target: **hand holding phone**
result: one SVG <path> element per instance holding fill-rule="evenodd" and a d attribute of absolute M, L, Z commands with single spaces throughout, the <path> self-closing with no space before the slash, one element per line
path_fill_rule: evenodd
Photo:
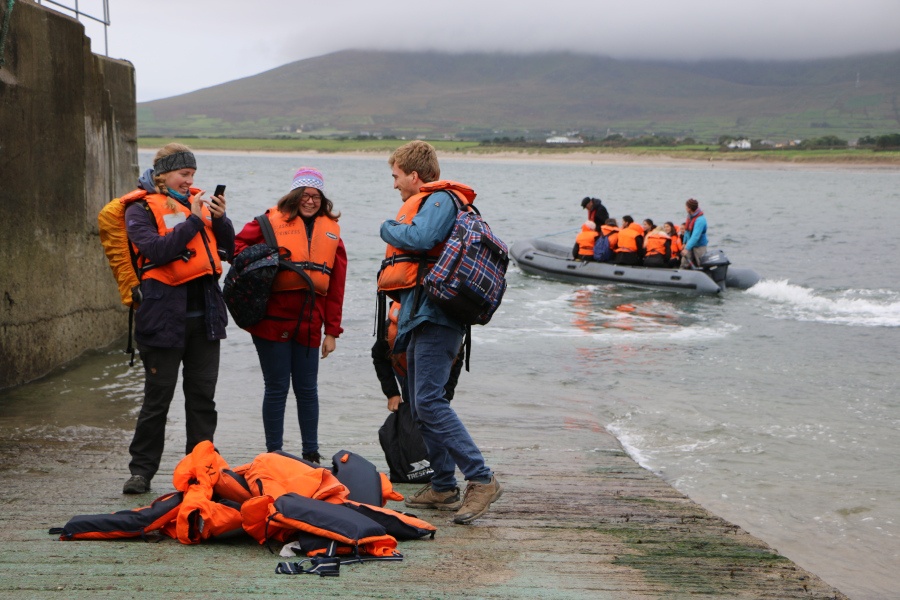
<path fill-rule="evenodd" d="M 213 211 L 213 216 L 217 218 L 221 217 L 225 211 L 225 207 L 224 194 L 226 185 L 218 183 L 212 196 L 209 201 L 210 207 L 215 207 L 216 210 Z"/>

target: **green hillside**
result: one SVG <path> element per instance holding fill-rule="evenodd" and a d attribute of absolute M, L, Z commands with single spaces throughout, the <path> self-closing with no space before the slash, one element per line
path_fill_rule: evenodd
<path fill-rule="evenodd" d="M 758 62 L 724 61 L 685 63 L 633 61 L 563 53 L 527 55 L 487 54 L 458 54 L 344 51 L 292 63 L 260 74 L 189 93 L 138 105 L 139 135 L 268 137 L 281 136 L 379 136 L 486 139 L 501 137 L 540 139 L 554 132 L 580 131 L 583 136 L 662 134 L 712 141 L 725 134 L 782 140 L 834 135 L 851 141 L 866 135 L 875 136 L 900 130 L 900 53 L 800 62 Z"/>

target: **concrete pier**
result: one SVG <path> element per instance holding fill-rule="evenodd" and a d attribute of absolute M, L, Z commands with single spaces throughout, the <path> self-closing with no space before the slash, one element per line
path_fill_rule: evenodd
<path fill-rule="evenodd" d="M 10 16 L 0 72 L 0 389 L 33 380 L 88 350 L 106 345 L 126 332 L 127 318 L 99 243 L 96 214 L 107 201 L 132 189 L 138 175 L 134 67 L 129 63 L 93 54 L 81 22 L 27 0 L 16 1 L 10 14 L 7 1 L 0 4 L 0 23 Z"/>
<path fill-rule="evenodd" d="M 127 475 L 128 448 L 143 370 L 128 367 L 118 347 L 106 354 L 90 355 L 53 377 L 3 393 L 0 435 L 0 598 L 244 598 L 248 597 L 435 598 L 649 599 L 653 598 L 842 599 L 846 596 L 740 528 L 712 514 L 634 462 L 602 426 L 579 408 L 560 402 L 558 416 L 511 428 L 494 418 L 486 419 L 465 393 L 455 400 L 506 490 L 486 515 L 468 527 L 450 524 L 451 513 L 421 511 L 417 514 L 439 528 L 434 540 L 400 542 L 403 562 L 344 565 L 338 578 L 275 575 L 274 568 L 281 559 L 248 537 L 187 547 L 169 538 L 153 544 L 139 540 L 62 542 L 46 532 L 79 514 L 106 513 L 145 505 L 172 489 L 171 476 L 184 448 L 184 425 L 178 397 L 170 410 L 166 453 L 151 492 L 137 497 L 120 494 Z M 320 375 L 332 391 L 332 400 L 323 406 L 320 439 L 322 454 L 329 457 L 342 449 L 354 451 L 387 469 L 375 432 L 386 413 L 380 399 L 334 396 L 334 362 Z M 222 375 L 216 447 L 231 466 L 243 465 L 264 449 L 255 380 L 238 389 Z M 287 417 L 289 439 L 296 437 L 296 422 Z M 404 494 L 412 493 L 418 486 L 396 486 Z M 388 505 L 404 511 L 401 503 Z"/>

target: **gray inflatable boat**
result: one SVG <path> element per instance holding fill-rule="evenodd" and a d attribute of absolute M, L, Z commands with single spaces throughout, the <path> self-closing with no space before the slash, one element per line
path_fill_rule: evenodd
<path fill-rule="evenodd" d="M 722 250 L 711 251 L 705 256 L 700 269 L 672 269 L 615 265 L 610 263 L 586 262 L 572 259 L 572 247 L 554 243 L 541 238 L 535 238 L 515 242 L 510 249 L 510 255 L 525 273 L 573 283 L 586 284 L 603 284 L 612 283 L 696 294 L 717 294 L 727 288 L 746 289 L 760 281 L 760 276 L 752 269 L 731 267 L 728 259 Z"/>

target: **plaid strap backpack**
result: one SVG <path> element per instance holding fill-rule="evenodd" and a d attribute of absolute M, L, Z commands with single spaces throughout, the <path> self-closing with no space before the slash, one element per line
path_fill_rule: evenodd
<path fill-rule="evenodd" d="M 447 190 L 453 198 L 458 210 L 454 228 L 435 264 L 424 278 L 424 288 L 430 299 L 450 316 L 465 325 L 483 325 L 488 323 L 501 303 L 507 285 L 505 275 L 509 260 L 507 245 L 492 233 L 491 229 L 474 206 L 462 202 L 455 192 Z"/>

